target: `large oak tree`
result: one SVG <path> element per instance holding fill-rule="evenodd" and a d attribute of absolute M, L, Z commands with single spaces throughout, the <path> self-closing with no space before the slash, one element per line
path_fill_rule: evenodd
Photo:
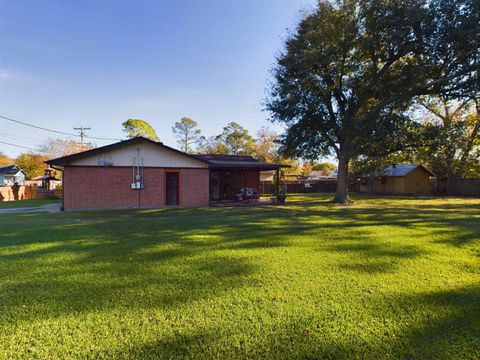
<path fill-rule="evenodd" d="M 348 203 L 348 169 L 351 159 L 362 155 L 373 156 L 396 151 L 409 142 L 409 133 L 415 126 L 407 111 L 416 97 L 424 95 L 466 96 L 478 90 L 479 49 L 479 2 L 474 0 L 345 0 L 336 2 L 320 1 L 316 10 L 302 19 L 296 29 L 287 39 L 284 51 L 277 58 L 277 63 L 273 70 L 273 79 L 265 107 L 271 112 L 272 120 L 284 123 L 287 129 L 281 138 L 284 155 L 313 159 L 334 153 L 338 160 L 338 181 L 335 202 Z"/>

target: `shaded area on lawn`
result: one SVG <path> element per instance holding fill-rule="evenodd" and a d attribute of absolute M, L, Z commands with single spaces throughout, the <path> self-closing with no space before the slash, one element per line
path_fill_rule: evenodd
<path fill-rule="evenodd" d="M 96 348 L 96 342 L 86 345 L 97 355 L 131 358 L 146 355 L 187 356 L 194 354 L 215 357 L 277 357 L 282 354 L 292 358 L 345 357 L 354 354 L 416 358 L 461 357 L 479 350 L 479 313 L 471 315 L 479 306 L 478 274 L 480 227 L 480 200 L 379 198 L 360 197 L 356 205 L 345 207 L 331 204 L 327 196 L 290 196 L 290 203 L 283 207 L 147 210 L 47 214 L 19 214 L 0 217 L 0 276 L 5 280 L 0 285 L 0 327 L 23 329 L 46 322 L 60 322 L 62 329 L 81 329 L 87 339 L 101 318 L 110 328 L 110 313 L 125 312 L 132 323 L 145 312 L 157 317 L 158 326 L 148 325 L 141 335 L 135 335 L 139 325 L 109 329 L 121 340 Z M 63 322 L 67 316 L 101 316 L 95 322 Z M 65 346 L 74 347 L 80 356 L 83 350 L 67 340 Z M 11 342 L 12 350 L 21 345 Z M 168 314 L 176 321 L 164 320 Z M 370 328 L 358 325 L 371 322 Z"/>

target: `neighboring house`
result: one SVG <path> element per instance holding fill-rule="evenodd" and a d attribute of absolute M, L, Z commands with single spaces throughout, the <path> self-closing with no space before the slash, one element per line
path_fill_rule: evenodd
<path fill-rule="evenodd" d="M 152 208 L 168 206 L 208 206 L 211 202 L 236 200 L 241 192 L 252 194 L 252 189 L 260 190 L 260 171 L 278 170 L 284 166 L 260 162 L 249 156 L 203 155 L 191 155 L 142 137 L 137 137 L 110 145 L 47 161 L 50 166 L 63 171 L 63 204 L 65 209 L 116 208 Z"/>
<path fill-rule="evenodd" d="M 430 178 L 435 176 L 433 173 L 423 166 L 419 164 L 393 164 L 371 178 L 364 178 L 360 186 L 360 191 L 379 193 L 404 194 L 426 194 L 430 193 Z"/>
<path fill-rule="evenodd" d="M 0 186 L 12 186 L 16 184 L 21 185 L 25 185 L 25 173 L 16 165 L 11 165 L 5 166 L 0 167 Z"/>
<path fill-rule="evenodd" d="M 44 170 L 44 175 L 39 176 L 32 179 L 32 182 L 36 182 L 37 186 L 41 189 L 46 190 L 55 190 L 57 186 L 61 186 L 61 180 L 57 178 L 55 173 L 55 169 L 49 167 Z"/>

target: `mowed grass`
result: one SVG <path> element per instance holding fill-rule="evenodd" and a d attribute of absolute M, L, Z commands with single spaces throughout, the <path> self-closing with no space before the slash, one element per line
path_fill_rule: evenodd
<path fill-rule="evenodd" d="M 153 358 L 232 359 L 257 358 L 288 359 L 478 359 L 480 355 L 480 199 L 375 197 L 355 196 L 356 204 L 347 207 L 330 204 L 331 195 L 289 196 L 286 207 L 270 207 L 144 210 L 48 214 L 30 213 L 0 216 L 0 358 L 91 358 L 138 359 Z"/>
<path fill-rule="evenodd" d="M 6 201 L 0 201 L 0 209 L 20 208 L 27 207 L 34 207 L 52 204 L 59 203 L 62 201 L 57 199 L 53 199 L 51 200 L 28 200 Z"/>

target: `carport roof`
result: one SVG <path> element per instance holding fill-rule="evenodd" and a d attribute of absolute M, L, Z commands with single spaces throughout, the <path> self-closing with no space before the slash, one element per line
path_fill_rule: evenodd
<path fill-rule="evenodd" d="M 207 163 L 211 169 L 245 169 L 268 170 L 274 170 L 279 169 L 283 167 L 290 167 L 289 165 L 273 164 L 265 162 L 261 162 L 257 160 L 251 156 L 231 155 L 203 154 L 197 154 L 193 156 L 201 161 L 203 161 Z"/>

